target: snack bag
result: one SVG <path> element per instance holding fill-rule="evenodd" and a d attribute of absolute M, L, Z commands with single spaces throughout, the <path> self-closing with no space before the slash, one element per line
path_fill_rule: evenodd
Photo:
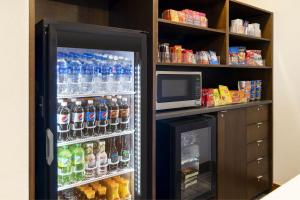
<path fill-rule="evenodd" d="M 186 16 L 184 12 L 182 11 L 177 11 L 179 22 L 184 23 L 186 23 Z"/>
<path fill-rule="evenodd" d="M 220 94 L 218 89 L 213 89 L 213 93 L 214 105 L 217 106 L 223 105 L 223 103 L 221 99 Z"/>
<path fill-rule="evenodd" d="M 256 81 L 251 81 L 250 97 L 251 102 L 252 101 L 256 100 Z"/>
<path fill-rule="evenodd" d="M 203 90 L 202 88 L 202 106 L 206 107 L 210 107 L 214 106 L 214 98 L 213 89 L 204 88 Z"/>
<path fill-rule="evenodd" d="M 212 51 L 209 51 L 210 57 L 210 64 L 219 64 L 218 58 L 217 57 L 216 52 Z"/>
<path fill-rule="evenodd" d="M 163 19 L 170 20 L 175 22 L 179 22 L 178 14 L 176 10 L 170 9 L 163 11 L 162 15 Z"/>
<path fill-rule="evenodd" d="M 238 64 L 246 64 L 246 47 L 238 47 Z"/>
<path fill-rule="evenodd" d="M 246 63 L 249 65 L 255 65 L 254 54 L 255 53 L 251 50 L 247 50 L 246 53 Z"/>
<path fill-rule="evenodd" d="M 261 50 L 253 50 L 253 54 L 254 60 L 255 65 L 259 66 L 263 66 L 265 64 L 263 62 Z"/>
<path fill-rule="evenodd" d="M 181 11 L 185 13 L 186 24 L 187 23 L 188 24 L 192 24 L 192 26 L 194 22 L 193 11 L 188 9 L 185 9 Z"/>
<path fill-rule="evenodd" d="M 225 104 L 230 104 L 232 103 L 232 99 L 228 88 L 227 86 L 220 85 L 219 88 L 221 98 Z"/>
<path fill-rule="evenodd" d="M 240 98 L 240 94 L 238 90 L 231 90 L 230 93 L 232 99 L 232 103 L 240 103 L 241 99 Z"/>
<path fill-rule="evenodd" d="M 239 51 L 238 47 L 231 47 L 229 48 L 230 60 L 230 64 L 235 65 L 239 64 L 239 59 L 238 55 Z"/>
<path fill-rule="evenodd" d="M 241 90 L 237 91 L 239 92 L 240 102 L 241 103 L 247 103 L 247 98 L 245 94 L 245 91 Z"/>

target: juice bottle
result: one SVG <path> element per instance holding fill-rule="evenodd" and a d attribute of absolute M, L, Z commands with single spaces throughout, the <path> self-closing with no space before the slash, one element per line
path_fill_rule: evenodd
<path fill-rule="evenodd" d="M 107 189 L 107 200 L 115 200 L 120 199 L 119 194 L 119 184 L 114 181 L 115 180 L 110 179 L 106 179 L 105 181 L 104 179 L 104 184 L 106 185 Z"/>
<path fill-rule="evenodd" d="M 91 178 L 95 176 L 96 168 L 96 159 L 93 150 L 93 143 L 86 143 L 84 144 L 85 158 L 85 170 L 86 178 Z"/>
<path fill-rule="evenodd" d="M 105 151 L 105 142 L 106 141 L 102 140 L 98 142 L 98 148 L 96 152 L 97 171 L 97 175 L 100 176 L 107 174 L 107 170 L 108 162 L 107 153 Z"/>
<path fill-rule="evenodd" d="M 100 200 L 106 200 L 106 196 L 107 188 L 104 186 L 100 186 L 99 188 L 98 186 L 97 195 L 97 199 Z"/>
<path fill-rule="evenodd" d="M 116 147 L 115 138 L 113 138 L 115 137 L 111 138 L 110 146 L 110 150 L 108 156 L 108 167 L 109 171 L 113 171 L 118 169 L 118 165 L 119 161 L 118 151 Z"/>
<path fill-rule="evenodd" d="M 119 176 L 117 177 L 112 178 L 119 184 L 119 194 L 121 199 L 126 199 L 130 197 L 131 195 L 129 189 L 129 180 L 121 177 Z"/>
<path fill-rule="evenodd" d="M 92 186 L 93 190 L 97 191 L 98 189 L 101 185 L 99 182 L 95 182 L 90 184 Z"/>
<path fill-rule="evenodd" d="M 63 146 L 58 148 L 58 155 L 57 159 L 58 165 L 58 185 L 63 185 L 70 184 L 72 180 L 71 176 L 72 172 L 72 155 L 67 146 Z"/>
<path fill-rule="evenodd" d="M 86 199 L 89 200 L 96 200 L 95 195 L 95 191 L 93 190 L 88 190 L 90 191 L 86 191 Z"/>
<path fill-rule="evenodd" d="M 72 158 L 73 176 L 73 180 L 78 181 L 80 181 L 84 179 L 85 175 L 85 155 L 84 151 L 80 144 L 75 144 L 72 148 L 71 150 L 72 154 Z"/>

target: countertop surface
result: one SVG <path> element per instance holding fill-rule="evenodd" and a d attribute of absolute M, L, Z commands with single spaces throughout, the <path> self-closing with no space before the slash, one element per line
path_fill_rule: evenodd
<path fill-rule="evenodd" d="M 289 181 L 278 188 L 261 199 L 262 200 L 296 200 L 300 199 L 300 175 L 297 176 Z"/>

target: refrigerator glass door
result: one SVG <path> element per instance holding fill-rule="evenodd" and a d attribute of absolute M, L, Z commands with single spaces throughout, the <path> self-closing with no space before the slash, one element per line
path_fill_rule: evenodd
<path fill-rule="evenodd" d="M 38 183 L 46 186 L 47 194 L 37 193 L 38 197 L 50 199 L 115 199 L 119 198 L 126 199 L 145 198 L 146 192 L 146 177 L 141 178 L 141 172 L 146 173 L 147 158 L 140 155 L 147 155 L 146 136 L 147 110 L 147 99 L 146 78 L 140 78 L 146 76 L 146 36 L 141 32 L 90 25 L 78 24 L 49 24 L 44 26 L 43 72 L 44 76 L 44 100 L 46 139 L 46 154 L 47 166 L 45 174 L 40 175 L 48 178 L 44 181 L 37 177 Z M 38 148 L 44 148 L 40 144 Z"/>

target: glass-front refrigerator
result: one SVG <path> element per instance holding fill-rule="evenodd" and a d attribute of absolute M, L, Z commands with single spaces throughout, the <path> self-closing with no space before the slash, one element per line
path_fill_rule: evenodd
<path fill-rule="evenodd" d="M 146 34 L 140 31 L 112 28 L 92 25 L 65 23 L 52 23 L 42 21 L 36 25 L 36 111 L 36 199 L 86 200 L 91 199 L 106 200 L 147 198 L 147 142 L 146 138 L 147 124 L 147 110 L 146 39 Z"/>

